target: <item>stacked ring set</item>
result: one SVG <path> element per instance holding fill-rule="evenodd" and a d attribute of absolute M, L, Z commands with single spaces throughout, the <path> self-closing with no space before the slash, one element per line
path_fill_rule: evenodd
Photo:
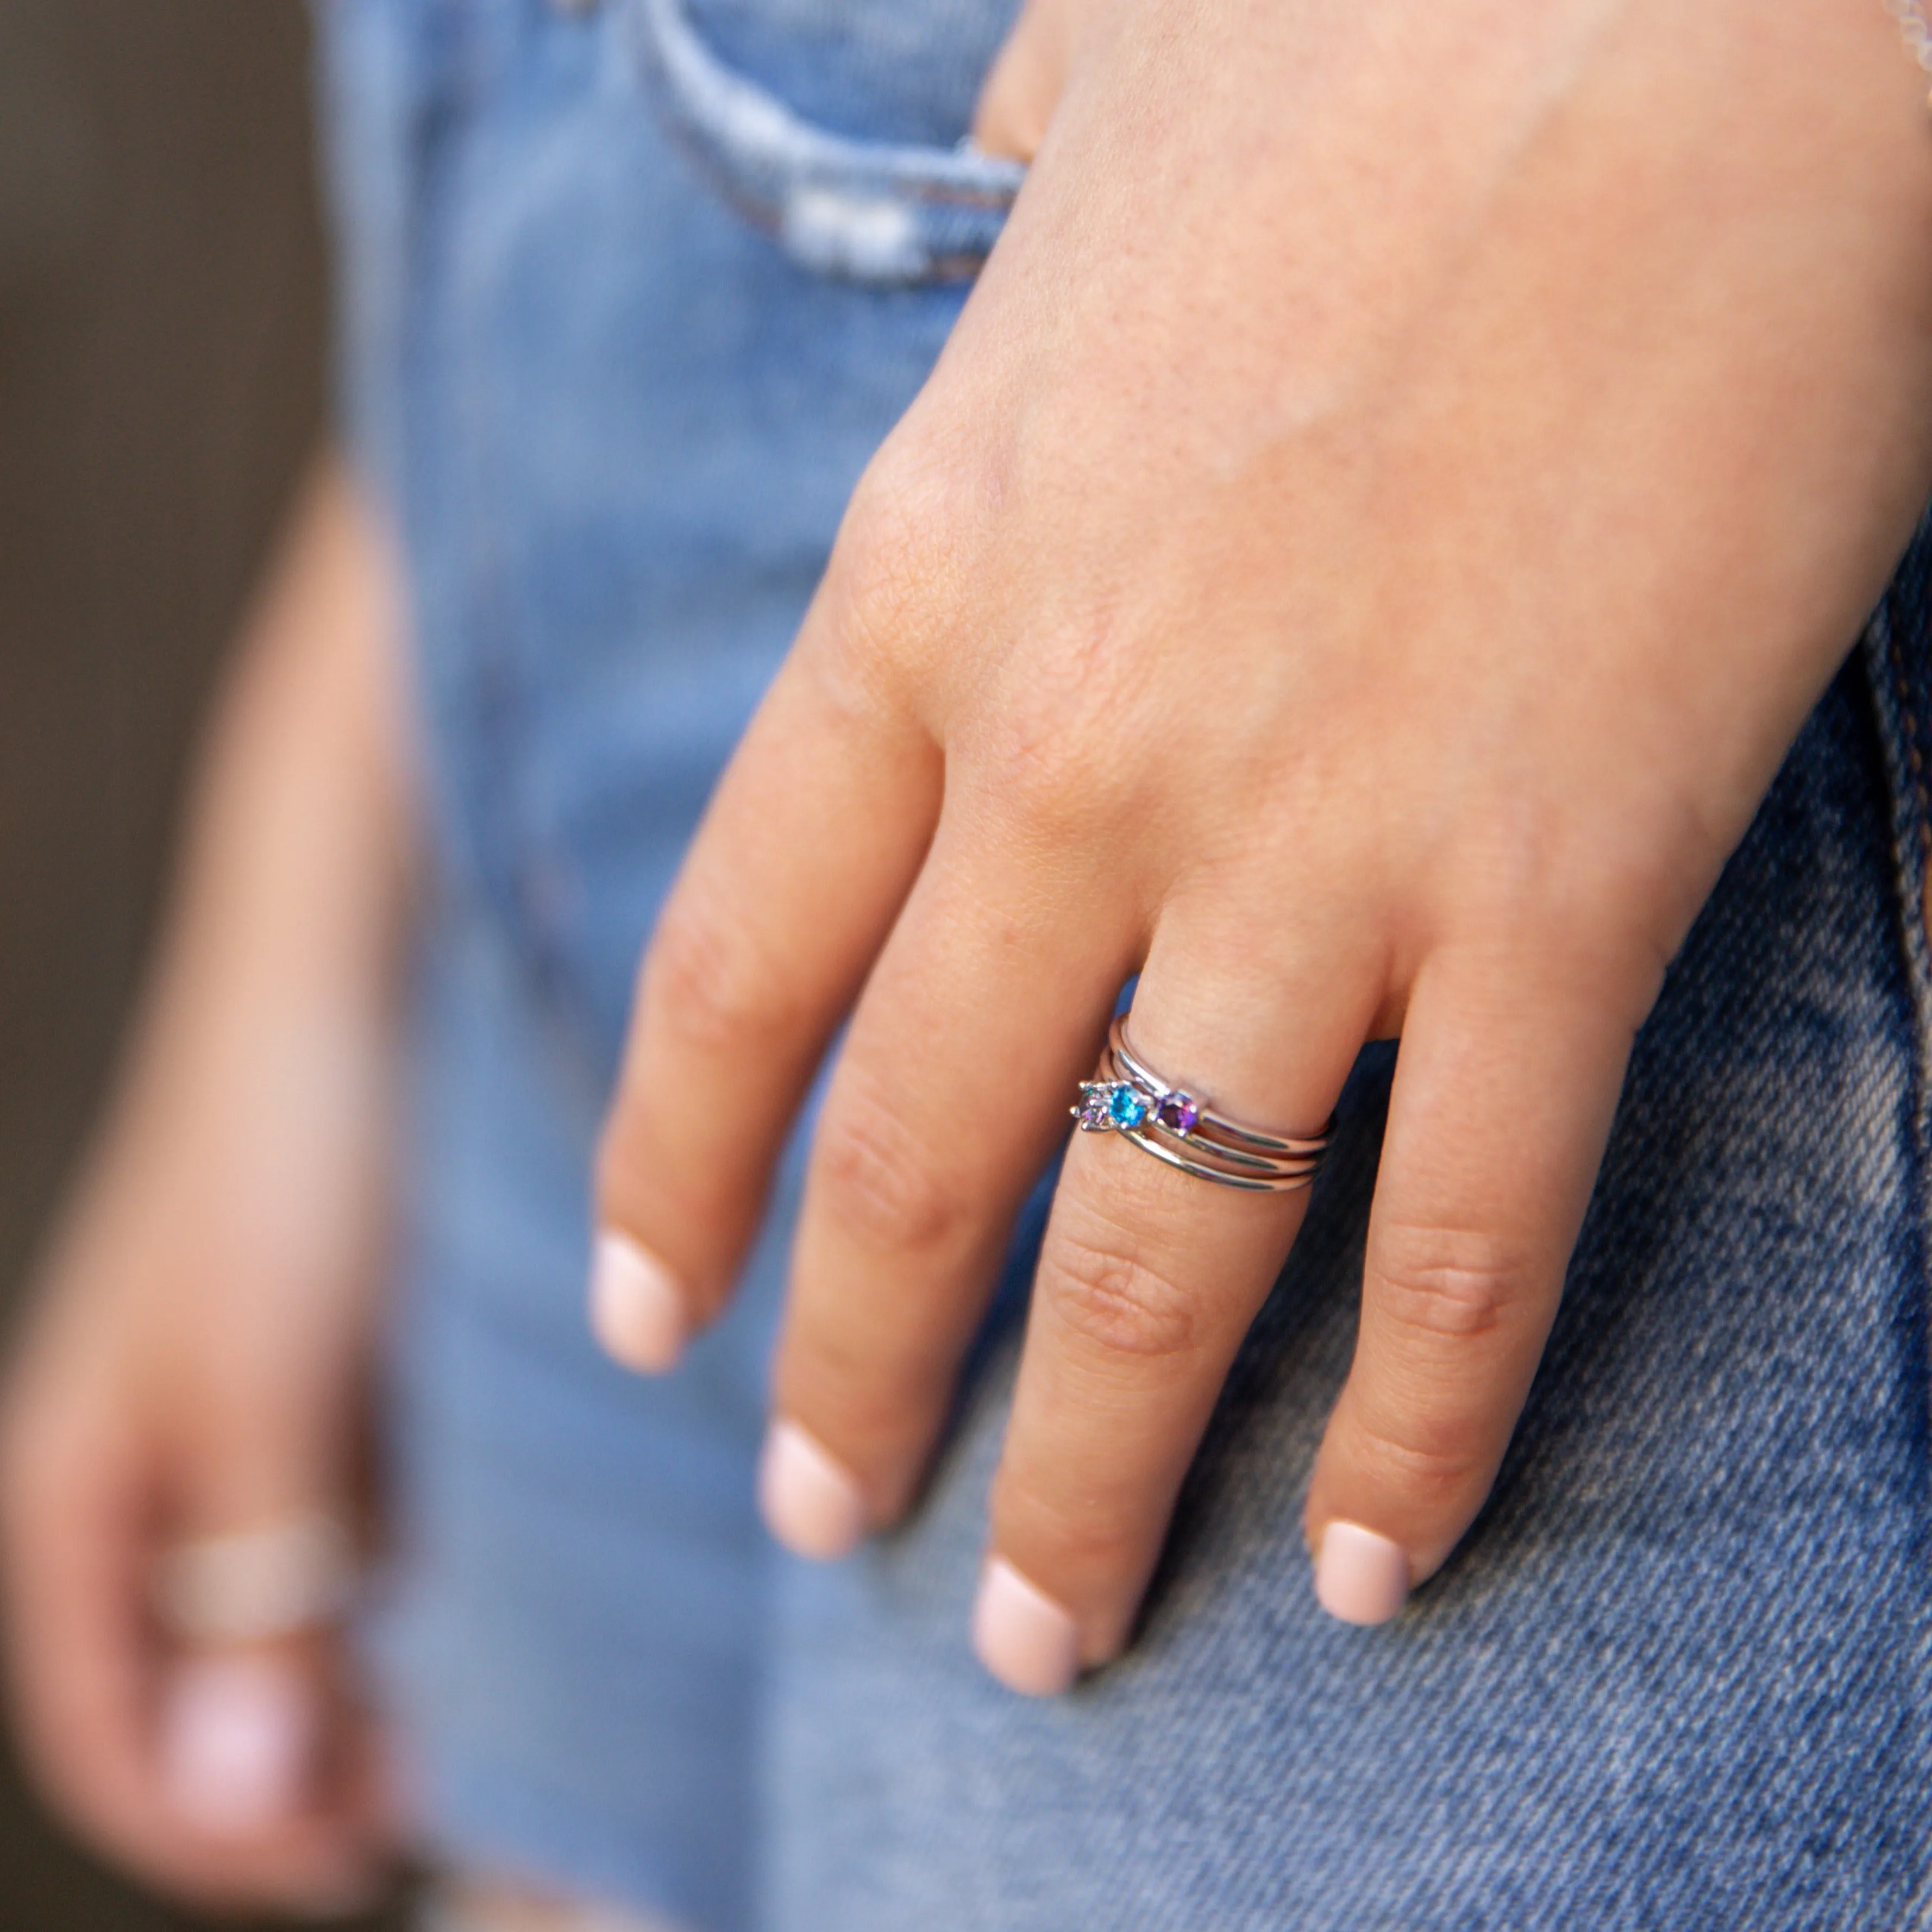
<path fill-rule="evenodd" d="M 1215 1112 L 1203 1100 L 1166 1084 L 1136 1054 L 1127 1040 L 1125 1015 L 1116 1018 L 1111 1030 L 1101 1078 L 1082 1084 L 1078 1102 L 1071 1110 L 1082 1131 L 1118 1132 L 1142 1151 L 1195 1178 L 1252 1192 L 1286 1192 L 1310 1186 L 1331 1142 L 1334 1122 L 1312 1136 L 1279 1136 L 1241 1125 Z"/>

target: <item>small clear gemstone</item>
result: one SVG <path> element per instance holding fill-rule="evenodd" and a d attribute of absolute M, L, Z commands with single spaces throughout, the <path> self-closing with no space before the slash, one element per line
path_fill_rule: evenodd
<path fill-rule="evenodd" d="M 1110 1125 L 1108 1109 L 1111 1089 L 1105 1083 L 1087 1083 L 1082 1087 L 1080 1103 L 1076 1111 L 1077 1124 L 1082 1129 L 1090 1131 L 1102 1130 Z"/>

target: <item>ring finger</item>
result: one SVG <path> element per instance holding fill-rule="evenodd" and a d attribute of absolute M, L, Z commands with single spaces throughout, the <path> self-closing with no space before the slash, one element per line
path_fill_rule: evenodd
<path fill-rule="evenodd" d="M 1240 1342 L 1278 1273 L 1304 1212 L 1306 1193 L 1240 1192 L 1163 1164 L 1118 1133 L 1079 1134 L 1069 1153 L 1041 1256 L 1012 1414 L 992 1498 L 990 1549 L 975 1613 L 974 1641 L 988 1669 L 1015 1690 L 1052 1695 L 1124 1648 L 1164 1538 L 1177 1493 Z M 1219 1114 L 1277 1135 L 1314 1136 L 1327 1119 L 1374 1014 L 1380 985 L 1366 961 L 1336 956 L 1331 935 L 1291 934 L 1287 956 L 1255 973 L 1252 939 L 1216 943 L 1211 928 L 1184 928 L 1172 915 L 1157 932 L 1130 1017 L 1137 1055 L 1167 1084 L 1206 1098 Z"/>

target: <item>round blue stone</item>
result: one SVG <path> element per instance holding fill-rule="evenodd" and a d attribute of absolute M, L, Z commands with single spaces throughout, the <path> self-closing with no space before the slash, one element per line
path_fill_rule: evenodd
<path fill-rule="evenodd" d="M 1114 1127 L 1128 1131 L 1141 1126 L 1149 1113 L 1149 1102 L 1130 1085 L 1120 1084 L 1114 1087 L 1108 1102 L 1108 1115 Z"/>

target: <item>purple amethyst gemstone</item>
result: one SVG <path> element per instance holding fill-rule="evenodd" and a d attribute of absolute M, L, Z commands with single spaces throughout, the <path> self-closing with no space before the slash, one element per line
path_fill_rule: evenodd
<path fill-rule="evenodd" d="M 1200 1104 L 1190 1096 L 1177 1093 L 1165 1098 L 1160 1109 L 1160 1123 L 1183 1138 L 1191 1132 L 1200 1118 Z"/>

